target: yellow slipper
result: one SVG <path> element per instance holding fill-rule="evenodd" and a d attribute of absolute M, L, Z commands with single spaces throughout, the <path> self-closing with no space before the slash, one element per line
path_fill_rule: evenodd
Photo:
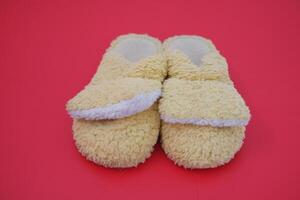
<path fill-rule="evenodd" d="M 169 78 L 164 82 L 162 96 L 159 106 L 159 110 L 163 121 L 161 134 L 162 146 L 167 155 L 177 164 L 186 168 L 210 168 L 219 166 L 229 162 L 240 148 L 243 142 L 245 127 L 249 123 L 250 116 L 250 112 L 244 101 L 235 88 L 229 76 L 225 58 L 221 56 L 211 41 L 198 36 L 176 36 L 166 40 L 163 45 L 168 59 L 168 72 Z"/>
<path fill-rule="evenodd" d="M 166 75 L 166 61 L 162 51 L 162 47 L 160 41 L 147 35 L 130 34 L 118 37 L 107 50 L 101 62 L 98 70 L 90 82 L 86 87 L 67 103 L 67 111 L 73 119 L 73 135 L 78 149 L 87 159 L 104 166 L 109 167 L 123 168 L 136 166 L 150 156 L 159 134 L 160 122 L 157 105 L 157 101 L 161 94 L 161 83 Z"/>

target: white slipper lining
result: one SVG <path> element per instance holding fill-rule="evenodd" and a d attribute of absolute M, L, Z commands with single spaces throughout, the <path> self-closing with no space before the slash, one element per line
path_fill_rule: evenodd
<path fill-rule="evenodd" d="M 189 57 L 192 62 L 197 65 L 200 66 L 202 58 L 210 51 L 209 46 L 208 46 L 206 41 L 205 41 L 199 37 L 189 37 L 179 36 L 172 39 L 170 40 L 168 44 L 169 48 L 174 50 L 178 50 L 182 52 Z"/>
<path fill-rule="evenodd" d="M 137 62 L 141 59 L 154 55 L 158 50 L 155 42 L 146 38 L 142 37 L 128 37 L 121 41 L 114 47 L 114 51 L 116 51 L 122 55 L 127 59 L 133 62 Z"/>

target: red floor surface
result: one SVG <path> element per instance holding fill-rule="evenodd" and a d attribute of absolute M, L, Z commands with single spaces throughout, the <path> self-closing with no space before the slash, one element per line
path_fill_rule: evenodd
<path fill-rule="evenodd" d="M 300 1 L 295 0 L 251 1 L 196 1 L 111 1 L 27 1 L 1 0 L 0 5 L 0 136 L 0 199 L 40 200 L 45 199 L 171 199 L 244 199 L 276 199 L 300 200 L 300 163 L 299 148 L 300 133 L 299 129 L 300 101 L 300 58 L 299 54 L 300 38 Z M 71 120 L 65 110 L 65 102 L 83 88 L 93 75 L 104 51 L 115 37 L 129 32 L 147 33 L 162 40 L 175 34 L 198 34 L 212 39 L 221 52 L 228 60 L 231 76 L 250 108 L 253 116 L 247 131 L 244 146 L 231 163 L 223 167 L 207 170 L 186 170 L 176 166 L 167 158 L 158 143 L 151 158 L 137 168 L 125 170 L 113 170 L 97 166 L 85 160 L 76 150 L 71 133 Z"/>

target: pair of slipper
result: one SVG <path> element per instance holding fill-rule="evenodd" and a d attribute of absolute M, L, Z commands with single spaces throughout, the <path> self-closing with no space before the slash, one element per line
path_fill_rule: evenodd
<path fill-rule="evenodd" d="M 162 43 L 157 39 L 146 35 L 130 34 L 118 37 L 107 50 L 94 77 L 86 87 L 67 103 L 67 110 L 73 119 L 73 135 L 79 150 L 87 159 L 106 167 L 123 168 L 132 167 L 144 162 L 151 154 L 160 132 L 162 146 L 168 157 L 180 166 L 187 168 L 210 168 L 222 165 L 230 161 L 242 145 L 245 133 L 245 128 L 250 118 L 249 110 L 244 101 L 235 88 L 229 76 L 226 60 L 219 53 L 211 41 L 199 36 L 173 36 Z"/>

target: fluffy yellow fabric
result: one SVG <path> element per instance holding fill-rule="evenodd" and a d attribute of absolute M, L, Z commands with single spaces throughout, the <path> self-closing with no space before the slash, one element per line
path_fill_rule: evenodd
<path fill-rule="evenodd" d="M 99 67 L 90 84 L 98 84 L 104 80 L 113 80 L 118 79 L 124 77 L 133 77 L 149 79 L 153 79 L 163 81 L 167 73 L 167 65 L 165 56 L 164 56 L 162 51 L 159 47 L 156 54 L 140 60 L 137 62 L 132 62 L 130 61 L 120 54 L 114 51 L 112 46 L 104 55 Z"/>
<path fill-rule="evenodd" d="M 228 127 L 222 128 L 207 126 L 198 126 L 187 124 L 170 124 L 162 122 L 162 134 L 161 138 L 162 146 L 167 155 L 171 159 L 177 164 L 186 168 L 211 168 L 219 166 L 229 162 L 240 148 L 243 143 L 245 127 Z"/>
<path fill-rule="evenodd" d="M 108 48 L 104 56 L 96 73 L 87 87 L 67 103 L 67 110 L 79 110 L 114 104 L 125 100 L 132 99 L 133 97 L 146 92 L 161 89 L 161 82 L 167 74 L 167 68 L 165 56 L 163 55 L 160 41 L 147 35 L 130 34 L 121 36 L 112 42 L 110 48 Z M 80 152 L 90 160 L 98 164 L 108 167 L 124 168 L 137 166 L 138 164 L 143 162 L 149 157 L 158 138 L 160 125 L 160 119 L 157 106 L 157 102 L 151 107 L 144 111 L 128 117 L 111 120 L 84 120 L 82 119 L 73 121 L 73 135 L 77 146 Z M 156 45 L 156 54 L 141 59 L 136 62 L 132 62 L 114 49 L 125 40 L 137 38 L 149 41 Z"/>
<path fill-rule="evenodd" d="M 224 82 L 231 84 L 230 78 L 229 77 L 226 59 L 219 54 L 217 50 L 211 49 L 211 52 L 206 55 L 202 58 L 201 68 L 192 62 L 183 52 L 179 51 L 175 51 L 168 49 L 168 41 L 164 43 L 166 50 L 166 54 L 168 61 L 169 66 L 168 71 L 168 75 L 173 78 L 188 80 L 216 80 Z"/>
<path fill-rule="evenodd" d="M 121 78 L 116 80 L 104 80 L 96 84 L 91 84 L 79 93 L 72 99 L 68 102 L 67 106 L 67 110 L 80 110 L 89 109 L 97 107 L 104 107 L 108 105 L 115 104 L 125 99 L 131 99 L 140 94 L 147 92 L 156 91 L 161 89 L 161 82 L 156 80 L 145 79 L 139 78 Z"/>
<path fill-rule="evenodd" d="M 229 77 L 228 68 L 225 58 L 221 56 L 211 41 L 201 37 L 195 36 L 176 36 L 166 40 L 163 45 L 165 50 L 168 61 L 168 71 L 169 79 L 164 82 L 162 97 L 160 100 L 159 110 L 163 119 L 166 117 L 172 118 L 173 122 L 163 122 L 161 133 L 161 138 L 163 149 L 172 160 L 179 165 L 188 168 L 207 168 L 216 167 L 224 164 L 234 157 L 235 153 L 239 150 L 243 142 L 245 129 L 243 126 L 225 127 L 201 126 L 195 125 L 193 120 L 215 120 L 218 124 L 218 120 L 243 120 L 248 121 L 250 117 L 250 112 L 243 99 L 238 93 Z M 194 63 L 182 50 L 171 48 L 170 44 L 176 40 L 183 38 L 192 38 L 196 40 L 200 40 L 206 44 L 209 50 L 202 58 L 199 64 Z M 180 121 L 183 119 L 192 119 L 189 121 Z"/>
<path fill-rule="evenodd" d="M 159 82 L 164 81 L 164 78 L 167 74 L 167 70 L 166 59 L 162 52 L 162 49 L 160 41 L 149 36 L 134 34 L 127 34 L 129 35 L 120 36 L 112 42 L 110 48 L 108 48 L 100 64 L 96 73 L 87 87 L 79 93 L 67 103 L 67 109 L 68 111 L 94 108 L 98 106 L 104 106 L 109 105 L 132 98 L 137 95 L 162 88 Z M 147 40 L 149 40 L 157 46 L 157 51 L 154 55 L 141 59 L 136 62 L 132 62 L 113 49 L 120 43 L 129 38 L 141 38 Z"/>
<path fill-rule="evenodd" d="M 211 120 L 215 119 L 228 120 L 235 119 L 244 120 L 248 120 L 249 116 L 249 111 L 245 105 L 243 100 L 234 87 L 219 81 L 212 80 L 204 81 L 189 81 L 173 78 L 164 81 L 163 97 L 160 102 L 160 111 L 161 115 L 179 119 L 207 119 Z"/>
<path fill-rule="evenodd" d="M 160 128 L 160 121 L 159 114 L 157 110 L 157 104 L 148 109 L 148 110 L 129 117 L 116 120 L 73 120 L 73 136 L 76 142 L 76 145 L 79 151 L 89 160 L 106 167 L 119 168 L 124 168 L 137 166 L 139 163 L 143 163 L 151 154 L 153 147 L 157 141 L 159 126 Z"/>
<path fill-rule="evenodd" d="M 160 113 L 164 116 L 180 119 L 187 119 L 224 120 L 249 120 L 250 116 L 249 110 L 241 96 L 238 93 L 229 77 L 227 64 L 225 58 L 221 56 L 210 40 L 194 36 L 180 36 L 169 38 L 164 42 L 164 46 L 168 60 L 169 67 L 168 72 L 169 76 L 169 80 L 165 81 L 162 98 L 160 102 Z M 190 58 L 182 51 L 170 47 L 171 43 L 178 39 L 183 39 L 189 37 L 196 40 L 200 40 L 208 47 L 208 51 L 203 57 L 200 64 L 198 65 L 192 62 Z"/>

